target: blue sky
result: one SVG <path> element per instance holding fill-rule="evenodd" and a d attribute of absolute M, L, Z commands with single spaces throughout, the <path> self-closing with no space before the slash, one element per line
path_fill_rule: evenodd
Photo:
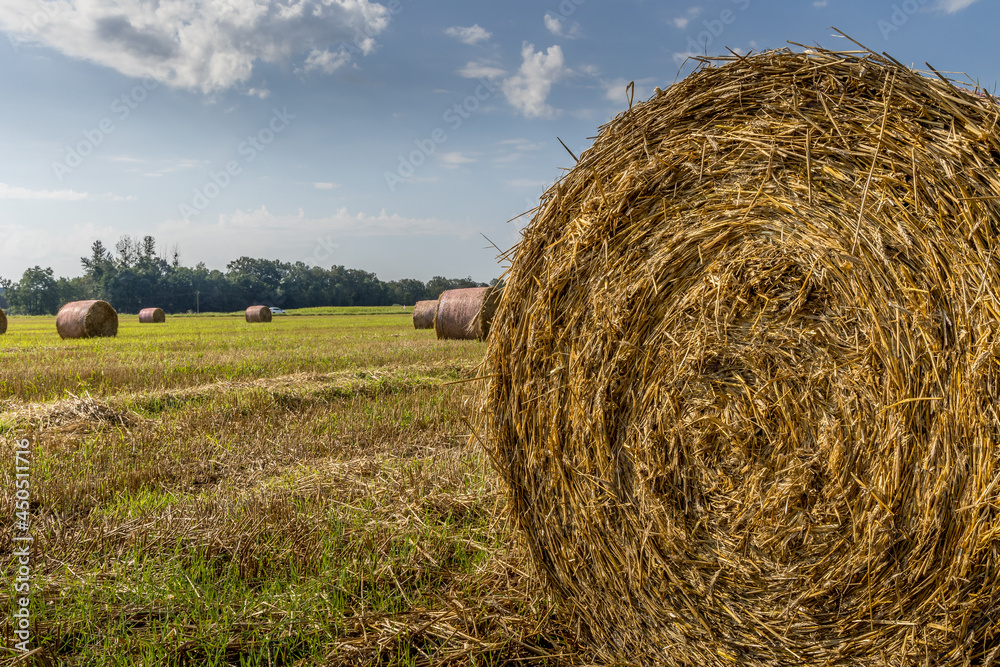
<path fill-rule="evenodd" d="M 635 80 L 638 100 L 690 73 L 689 53 L 725 54 L 727 47 L 741 53 L 784 47 L 788 41 L 846 50 L 854 47 L 830 27 L 915 67 L 967 73 L 984 88 L 995 91 L 1000 73 L 995 27 L 1000 24 L 1000 3 L 973 0 L 821 1 L 705 0 L 683 2 L 630 0 L 507 0 L 503 3 L 463 0 L 3 0 L 0 14 L 0 276 L 17 279 L 27 266 L 51 266 L 59 276 L 80 275 L 80 258 L 98 238 L 111 247 L 122 234 L 155 236 L 165 252 L 177 246 L 183 264 L 220 268 L 241 255 L 371 270 L 384 280 L 441 275 L 487 281 L 502 272 L 491 242 L 504 249 L 514 244 L 525 220 L 506 222 L 532 207 L 545 188 L 573 163 L 556 137 L 578 154 L 589 145 L 599 126 L 627 107 L 625 86 Z"/>

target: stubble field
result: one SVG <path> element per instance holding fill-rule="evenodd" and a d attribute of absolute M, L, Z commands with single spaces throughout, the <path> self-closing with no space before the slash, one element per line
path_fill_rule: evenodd
<path fill-rule="evenodd" d="M 568 665 L 588 662 L 575 648 L 575 632 L 546 600 L 505 518 L 502 495 L 486 459 L 468 437 L 475 418 L 473 378 L 484 351 L 481 342 L 437 341 L 431 331 L 413 331 L 408 313 L 279 316 L 270 324 L 250 325 L 235 317 L 169 317 L 165 325 L 141 325 L 124 315 L 115 339 L 72 341 L 58 339 L 52 317 L 11 318 L 9 332 L 0 338 L 0 423 L 6 456 L 0 511 L 0 547 L 5 557 L 0 606 L 13 612 L 16 602 L 15 515 L 15 441 L 30 440 L 31 655 L 16 654 L 13 613 L 3 615 L 1 663 L 52 665 Z"/>

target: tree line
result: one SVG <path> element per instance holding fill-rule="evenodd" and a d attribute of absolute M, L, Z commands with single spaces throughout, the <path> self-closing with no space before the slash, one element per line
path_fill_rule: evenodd
<path fill-rule="evenodd" d="M 0 277 L 0 306 L 14 313 L 32 315 L 55 314 L 65 302 L 88 299 L 104 299 L 120 312 L 134 313 L 145 307 L 158 307 L 169 313 L 192 312 L 233 312 L 257 304 L 281 307 L 412 305 L 418 300 L 435 299 L 446 289 L 486 286 L 469 278 L 457 279 L 436 276 L 425 283 L 414 278 L 383 282 L 373 273 L 337 265 L 327 269 L 298 262 L 292 263 L 243 256 L 228 263 L 225 272 L 207 269 L 203 262 L 192 268 L 181 265 L 177 248 L 166 254 L 158 252 L 155 238 L 122 236 L 111 252 L 100 240 L 93 242 L 90 256 L 81 258 L 83 275 L 73 278 L 55 277 L 52 269 L 35 266 L 26 270 L 18 281 Z"/>

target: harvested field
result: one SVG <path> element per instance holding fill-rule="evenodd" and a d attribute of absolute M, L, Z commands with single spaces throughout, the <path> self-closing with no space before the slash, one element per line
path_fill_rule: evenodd
<path fill-rule="evenodd" d="M 288 317 L 280 327 L 247 327 L 241 317 L 174 317 L 169 332 L 127 319 L 116 338 L 85 346 L 56 337 L 50 317 L 19 317 L 19 336 L 0 340 L 0 425 L 9 438 L 27 438 L 31 443 L 34 637 L 42 660 L 73 666 L 136 664 L 201 665 L 573 665 L 591 661 L 576 649 L 572 631 L 540 592 L 523 550 L 511 548 L 503 497 L 483 453 L 469 444 L 471 382 L 483 352 L 482 343 L 438 340 L 412 328 L 409 312 L 393 315 Z M 0 500 L 0 539 L 9 545 L 15 532 L 13 493 Z M 3 559 L 4 575 L 12 582 L 17 559 Z M 2 636 L 10 637 L 13 626 L 9 613 L 0 622 Z M 13 607 L 11 587 L 0 593 L 0 604 Z M 107 374 L 88 375 L 80 369 L 99 369 Z"/>
<path fill-rule="evenodd" d="M 877 53 L 802 52 L 778 51 L 716 62 L 608 122 L 572 171 L 548 191 L 515 254 L 488 347 L 484 442 L 507 487 L 512 514 L 550 591 L 574 611 L 605 659 L 667 665 L 991 665 L 1000 650 L 1000 543 L 995 530 L 1000 489 L 1000 416 L 997 412 L 1000 213 L 1000 108 L 934 74 L 920 75 Z"/>

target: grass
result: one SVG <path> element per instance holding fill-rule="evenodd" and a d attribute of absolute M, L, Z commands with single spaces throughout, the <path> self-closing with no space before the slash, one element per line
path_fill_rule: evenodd
<path fill-rule="evenodd" d="M 164 324 L 139 324 L 136 318 L 122 316 L 116 338 L 62 341 L 57 335 L 53 317 L 11 317 L 8 332 L 0 338 L 0 400 L 13 396 L 25 400 L 52 400 L 68 394 L 112 395 L 124 391 L 157 390 L 191 386 L 220 380 L 235 381 L 303 372 L 324 373 L 360 368 L 376 368 L 458 363 L 482 356 L 479 344 L 437 340 L 427 332 L 413 330 L 408 318 L 397 315 L 291 318 L 277 317 L 269 324 L 250 324 L 236 317 L 172 317 Z"/>
<path fill-rule="evenodd" d="M 123 318 L 117 339 L 60 341 L 51 318 L 12 318 L 8 334 L 0 337 L 2 426 L 8 445 L 23 436 L 31 440 L 32 628 L 36 664 L 85 665 L 163 664 L 170 665 L 571 665 L 583 660 L 559 611 L 549 605 L 506 521 L 494 471 L 468 439 L 471 382 L 484 349 L 476 342 L 438 342 L 429 331 L 413 331 L 408 318 L 390 315 L 277 318 L 269 325 L 249 325 L 233 317 L 170 318 L 165 325 L 139 325 Z M 0 500 L 0 541 L 12 545 L 15 518 L 12 454 L 4 470 L 7 491 Z M 13 610 L 17 559 L 7 559 L 0 605 Z M 9 613 L 0 624 L 6 649 L 13 647 L 13 623 Z"/>

